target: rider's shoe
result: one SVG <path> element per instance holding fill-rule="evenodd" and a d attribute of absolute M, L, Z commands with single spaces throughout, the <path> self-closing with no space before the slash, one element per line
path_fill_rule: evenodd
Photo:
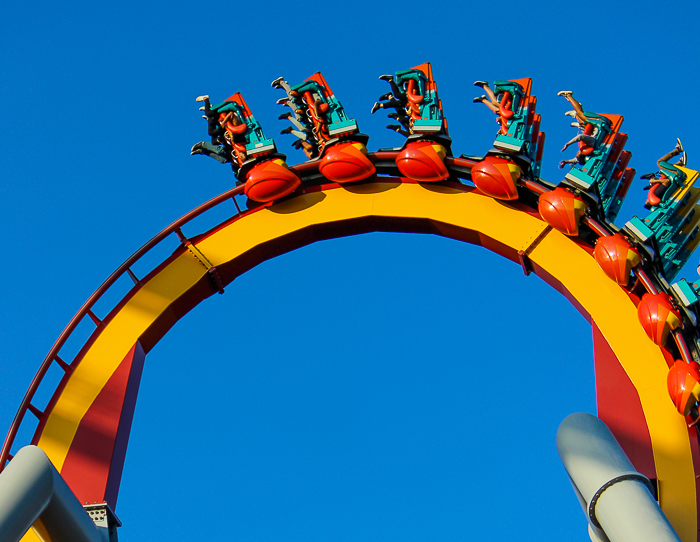
<path fill-rule="evenodd" d="M 381 104 L 379 102 L 375 102 L 375 103 L 371 109 L 371 114 L 373 114 L 378 110 L 382 108 Z"/>
<path fill-rule="evenodd" d="M 208 100 L 210 98 L 209 95 L 200 95 L 202 96 L 198 96 L 196 99 L 197 102 L 200 102 Z"/>
<path fill-rule="evenodd" d="M 393 75 L 386 74 L 384 75 L 379 76 L 380 81 L 381 80 L 384 80 L 389 82 L 394 80 L 394 76 Z"/>
<path fill-rule="evenodd" d="M 402 128 L 401 126 L 397 125 L 387 125 L 386 127 L 391 130 L 396 132 L 399 134 L 405 136 L 403 137 L 407 137 L 410 135 L 409 131 Z"/>
<path fill-rule="evenodd" d="M 274 88 L 281 88 L 281 84 L 280 83 L 285 79 L 282 77 L 278 77 L 278 78 L 272 81 L 271 86 Z"/>
<path fill-rule="evenodd" d="M 568 97 L 573 95 L 573 91 L 564 90 L 557 92 L 557 96 Z"/>
<path fill-rule="evenodd" d="M 485 101 L 487 99 L 486 95 L 481 95 L 483 96 L 475 97 L 473 100 L 474 103 L 477 103 Z"/>
<path fill-rule="evenodd" d="M 474 86 L 482 87 L 488 86 L 488 82 L 479 80 L 474 82 Z"/>
<path fill-rule="evenodd" d="M 677 164 L 683 167 L 687 164 L 687 155 L 679 138 L 677 138 L 677 142 L 674 150 L 678 152 L 676 153 L 681 155 L 681 156 Z"/>

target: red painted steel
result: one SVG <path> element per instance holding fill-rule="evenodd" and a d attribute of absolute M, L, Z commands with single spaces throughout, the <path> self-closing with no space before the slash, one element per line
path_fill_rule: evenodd
<path fill-rule="evenodd" d="M 597 406 L 598 417 L 606 423 L 637 470 L 649 478 L 657 478 L 656 473 L 651 440 L 638 394 L 619 361 L 595 323 L 592 322 Z"/>
<path fill-rule="evenodd" d="M 116 502 L 126 449 L 145 357 L 144 349 L 137 343 L 126 356 L 81 420 L 72 443 L 61 470 L 61 475 L 82 504 L 89 504 L 107 502 L 114 511 Z"/>

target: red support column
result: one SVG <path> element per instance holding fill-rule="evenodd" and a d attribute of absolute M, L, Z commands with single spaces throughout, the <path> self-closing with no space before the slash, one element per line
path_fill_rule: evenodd
<path fill-rule="evenodd" d="M 114 511 L 118 493 L 136 401 L 146 353 L 137 341 L 97 397 L 81 421 L 61 470 L 62 476 L 82 504 L 107 502 Z"/>
<path fill-rule="evenodd" d="M 596 394 L 598 417 L 605 422 L 637 470 L 652 480 L 657 478 L 651 441 L 638 393 L 606 340 L 595 323 L 591 321 L 593 333 L 593 342 L 595 362 Z"/>

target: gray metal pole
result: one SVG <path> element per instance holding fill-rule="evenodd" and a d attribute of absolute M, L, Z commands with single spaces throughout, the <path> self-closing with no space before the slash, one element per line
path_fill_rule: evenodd
<path fill-rule="evenodd" d="M 36 446 L 26 446 L 19 451 L 0 476 L 0 540 L 4 542 L 18 542 L 32 526 L 43 540 L 48 533 L 52 542 L 106 542 L 104 538 L 61 476 L 53 466 L 44 452 Z"/>
<path fill-rule="evenodd" d="M 681 542 L 651 493 L 649 480 L 636 471 L 608 428 L 599 418 L 587 413 L 576 413 L 568 416 L 561 424 L 557 433 L 557 449 L 579 499 L 587 513 L 590 528 L 599 540 L 604 533 L 611 542 Z"/>

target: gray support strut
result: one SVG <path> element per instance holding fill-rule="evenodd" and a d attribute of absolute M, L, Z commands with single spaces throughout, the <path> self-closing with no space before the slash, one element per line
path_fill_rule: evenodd
<path fill-rule="evenodd" d="M 26 446 L 19 451 L 0 475 L 0 540 L 4 542 L 18 542 L 32 526 L 42 540 L 49 536 L 52 542 L 106 542 L 104 538 L 61 476 L 41 449 L 35 446 Z"/>
<path fill-rule="evenodd" d="M 568 416 L 559 427 L 556 440 L 558 452 L 578 497 L 588 517 L 591 539 L 604 540 L 605 535 L 612 542 L 680 542 L 679 538 L 650 491 L 651 485 L 648 479 L 636 471 L 615 438 L 602 420 L 588 413 L 576 413 Z"/>

